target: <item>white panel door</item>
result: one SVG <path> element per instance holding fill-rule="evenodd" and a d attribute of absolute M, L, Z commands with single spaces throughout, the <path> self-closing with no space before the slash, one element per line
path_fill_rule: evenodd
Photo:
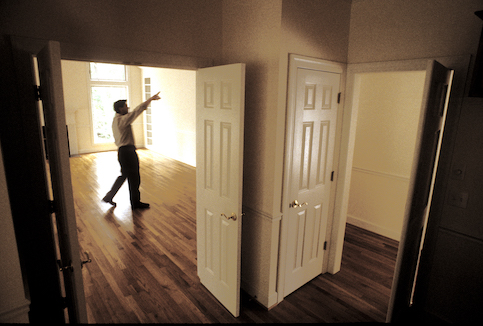
<path fill-rule="evenodd" d="M 243 147 L 245 84 L 245 64 L 233 64 L 224 66 L 206 68 L 198 70 L 196 79 L 197 105 L 196 135 L 197 139 L 196 151 L 197 251 L 198 274 L 201 282 L 236 318 L 239 314 L 240 299 L 242 196 L 243 168 Z"/>
<path fill-rule="evenodd" d="M 323 257 L 330 198 L 332 184 L 331 179 L 338 105 L 338 98 L 340 83 L 340 74 L 336 73 L 300 68 L 296 70 L 296 84 L 295 107 L 292 159 L 289 178 L 288 202 L 283 203 L 290 206 L 288 213 L 288 228 L 284 296 L 286 296 L 318 275 L 322 272 Z"/>
<path fill-rule="evenodd" d="M 47 147 L 55 208 L 55 216 L 57 224 L 60 252 L 63 269 L 64 284 L 67 298 L 66 302 L 69 316 L 70 323 L 87 323 L 87 315 L 78 240 L 70 168 L 68 143 L 65 116 L 61 67 L 60 44 L 50 40 L 37 56 L 39 69 L 41 92 L 46 131 Z"/>

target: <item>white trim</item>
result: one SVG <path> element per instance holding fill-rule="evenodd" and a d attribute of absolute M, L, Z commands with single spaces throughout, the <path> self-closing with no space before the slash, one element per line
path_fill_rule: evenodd
<path fill-rule="evenodd" d="M 243 212 L 246 213 L 254 214 L 254 215 L 270 222 L 277 222 L 281 220 L 282 216 L 282 214 L 277 215 L 273 216 L 271 215 L 256 209 L 243 205 L 242 208 Z"/>
<path fill-rule="evenodd" d="M 352 171 L 358 172 L 366 174 L 369 174 L 381 177 L 396 179 L 396 180 L 409 181 L 411 177 L 407 176 L 404 176 L 391 173 L 382 172 L 366 169 L 361 168 L 353 166 Z"/>

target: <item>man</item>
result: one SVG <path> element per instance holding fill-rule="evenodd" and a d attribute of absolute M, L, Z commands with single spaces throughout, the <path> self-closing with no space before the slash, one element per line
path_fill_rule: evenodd
<path fill-rule="evenodd" d="M 132 209 L 144 209 L 149 208 L 149 204 L 141 202 L 139 188 L 140 184 L 139 161 L 134 144 L 134 139 L 131 125 L 134 120 L 147 108 L 151 101 L 160 99 L 159 92 L 139 105 L 130 112 L 125 99 L 114 102 L 114 109 L 116 112 L 112 126 L 115 143 L 118 148 L 118 158 L 121 168 L 121 174 L 114 183 L 111 189 L 102 200 L 116 207 L 116 202 L 113 202 L 113 198 L 127 178 L 129 187 L 131 205 Z"/>

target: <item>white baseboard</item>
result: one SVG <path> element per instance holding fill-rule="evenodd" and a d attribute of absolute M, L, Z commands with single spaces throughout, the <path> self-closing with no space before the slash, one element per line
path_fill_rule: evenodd
<path fill-rule="evenodd" d="M 371 223 L 357 218 L 357 217 L 349 215 L 347 215 L 347 223 L 348 223 L 361 228 L 375 233 L 389 238 L 400 242 L 401 232 L 396 231 L 385 228 Z"/>

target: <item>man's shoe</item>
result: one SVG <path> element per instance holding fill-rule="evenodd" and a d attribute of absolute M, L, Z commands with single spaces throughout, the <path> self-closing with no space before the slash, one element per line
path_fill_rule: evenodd
<path fill-rule="evenodd" d="M 147 203 L 140 202 L 134 205 L 132 205 L 132 209 L 134 210 L 135 209 L 146 209 L 150 208 L 150 205 Z"/>
<path fill-rule="evenodd" d="M 116 203 L 112 201 L 113 200 L 106 197 L 108 196 L 106 196 L 101 200 L 103 201 L 110 204 L 115 207 L 117 205 Z"/>

